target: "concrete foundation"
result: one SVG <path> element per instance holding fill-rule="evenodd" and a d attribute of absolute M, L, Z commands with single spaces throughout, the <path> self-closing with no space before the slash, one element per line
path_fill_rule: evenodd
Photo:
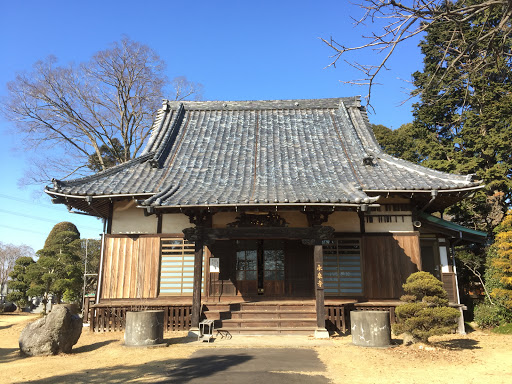
<path fill-rule="evenodd" d="M 131 312 L 126 312 L 126 323 L 124 339 L 126 346 L 152 346 L 163 342 L 164 316 L 164 312 L 157 310 L 147 310 L 149 311 Z"/>
<path fill-rule="evenodd" d="M 389 311 L 351 311 L 350 314 L 352 341 L 354 345 L 366 347 L 387 347 L 391 345 L 391 331 L 390 326 Z"/>
<path fill-rule="evenodd" d="M 324 328 L 319 328 L 315 330 L 315 334 L 314 334 L 316 339 L 329 339 L 329 335 L 328 331 Z"/>

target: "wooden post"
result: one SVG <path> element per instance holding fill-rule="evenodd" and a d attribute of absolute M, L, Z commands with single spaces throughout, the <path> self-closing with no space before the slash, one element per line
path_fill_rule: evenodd
<path fill-rule="evenodd" d="M 329 334 L 325 327 L 325 315 L 324 292 L 324 279 L 323 256 L 323 248 L 321 240 L 316 240 L 314 246 L 315 290 L 316 302 L 317 328 L 315 331 L 315 338 L 329 338 Z"/>
<path fill-rule="evenodd" d="M 193 301 L 192 306 L 191 325 L 192 331 L 199 328 L 199 322 L 201 314 L 201 296 L 202 274 L 203 250 L 203 242 L 199 235 L 195 242 L 194 272 L 193 289 Z"/>

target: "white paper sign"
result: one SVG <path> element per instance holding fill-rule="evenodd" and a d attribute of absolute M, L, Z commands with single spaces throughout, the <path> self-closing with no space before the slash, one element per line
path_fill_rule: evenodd
<path fill-rule="evenodd" d="M 218 273 L 220 272 L 219 263 L 219 258 L 210 258 L 210 273 Z"/>

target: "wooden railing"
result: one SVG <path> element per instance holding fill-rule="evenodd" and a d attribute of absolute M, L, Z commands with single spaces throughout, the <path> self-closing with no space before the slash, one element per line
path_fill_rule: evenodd
<path fill-rule="evenodd" d="M 125 327 L 126 312 L 131 311 L 139 311 L 142 309 L 127 305 L 121 305 L 117 306 L 97 304 L 98 305 L 91 306 L 89 312 L 90 330 L 96 332 L 103 332 L 122 331 Z M 149 306 L 143 308 L 149 310 L 164 310 L 164 331 L 185 331 L 190 329 L 191 315 L 191 305 L 163 305 L 161 306 Z"/>
<path fill-rule="evenodd" d="M 348 305 L 325 305 L 326 323 L 326 329 L 331 333 L 345 334 L 347 331 L 347 327 L 348 321 L 347 317 L 348 313 Z"/>
<path fill-rule="evenodd" d="M 95 297 L 85 297 L 83 307 L 83 321 L 84 323 L 88 323 L 89 321 L 90 307 L 95 304 Z"/>
<path fill-rule="evenodd" d="M 356 310 L 359 311 L 389 311 L 390 321 L 391 324 L 396 323 L 395 310 L 397 303 L 387 305 L 378 303 L 365 302 L 363 303 L 339 304 L 335 305 L 325 305 L 326 319 L 326 327 L 330 334 L 331 333 L 346 334 L 350 327 L 350 311 Z"/>
<path fill-rule="evenodd" d="M 325 305 L 326 321 L 326 328 L 331 333 L 346 334 L 350 328 L 350 310 L 384 310 L 390 312 L 390 321 L 392 325 L 395 321 L 395 304 L 383 305 L 380 303 L 353 303 L 349 304 Z M 125 327 L 126 312 L 131 311 L 140 311 L 140 308 L 128 305 L 97 304 L 90 307 L 89 312 L 90 330 L 96 332 L 103 332 L 122 331 Z M 191 323 L 191 305 L 157 305 L 144 307 L 144 309 L 153 310 L 164 310 L 164 331 L 185 331 L 190 329 Z"/>
<path fill-rule="evenodd" d="M 383 305 L 363 303 L 358 303 L 356 304 L 355 304 L 353 309 L 355 310 L 362 311 L 389 311 L 390 323 L 390 324 L 394 324 L 396 321 L 395 313 L 395 309 L 398 304 Z"/>

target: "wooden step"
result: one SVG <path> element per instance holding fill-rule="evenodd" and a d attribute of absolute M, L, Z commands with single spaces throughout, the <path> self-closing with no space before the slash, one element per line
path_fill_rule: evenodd
<path fill-rule="evenodd" d="M 232 310 L 232 308 L 230 304 L 214 303 L 205 303 L 207 304 L 203 304 L 203 311 L 228 311 Z"/>
<path fill-rule="evenodd" d="M 243 302 L 239 303 L 207 303 L 203 305 L 203 318 L 210 320 L 215 320 L 215 328 L 233 334 L 256 335 L 268 335 L 272 334 L 279 335 L 293 334 L 307 335 L 314 334 L 316 327 L 316 310 L 315 305 L 311 303 L 293 302 L 284 303 L 280 302 L 275 303 L 269 302 Z"/>
<path fill-rule="evenodd" d="M 269 304 L 247 303 L 240 303 L 240 310 L 243 311 L 247 310 L 270 311 L 290 311 L 315 310 L 315 305 L 307 304 Z"/>
<path fill-rule="evenodd" d="M 314 311 L 271 311 L 249 310 L 242 310 L 244 311 L 231 312 L 231 319 L 286 319 L 309 318 L 316 319 L 316 312 Z"/>
<path fill-rule="evenodd" d="M 269 335 L 314 335 L 315 327 L 293 327 L 271 328 L 264 328 L 255 327 L 251 328 L 222 328 L 218 330 L 223 334 L 236 335 L 258 336 Z"/>
<path fill-rule="evenodd" d="M 235 327 L 240 328 L 248 328 L 253 327 L 264 328 L 268 328 L 272 327 L 277 328 L 285 328 L 306 327 L 310 326 L 315 327 L 316 325 L 316 319 L 302 318 L 297 319 L 235 319 L 217 320 L 216 323 L 222 328 L 231 328 Z"/>

